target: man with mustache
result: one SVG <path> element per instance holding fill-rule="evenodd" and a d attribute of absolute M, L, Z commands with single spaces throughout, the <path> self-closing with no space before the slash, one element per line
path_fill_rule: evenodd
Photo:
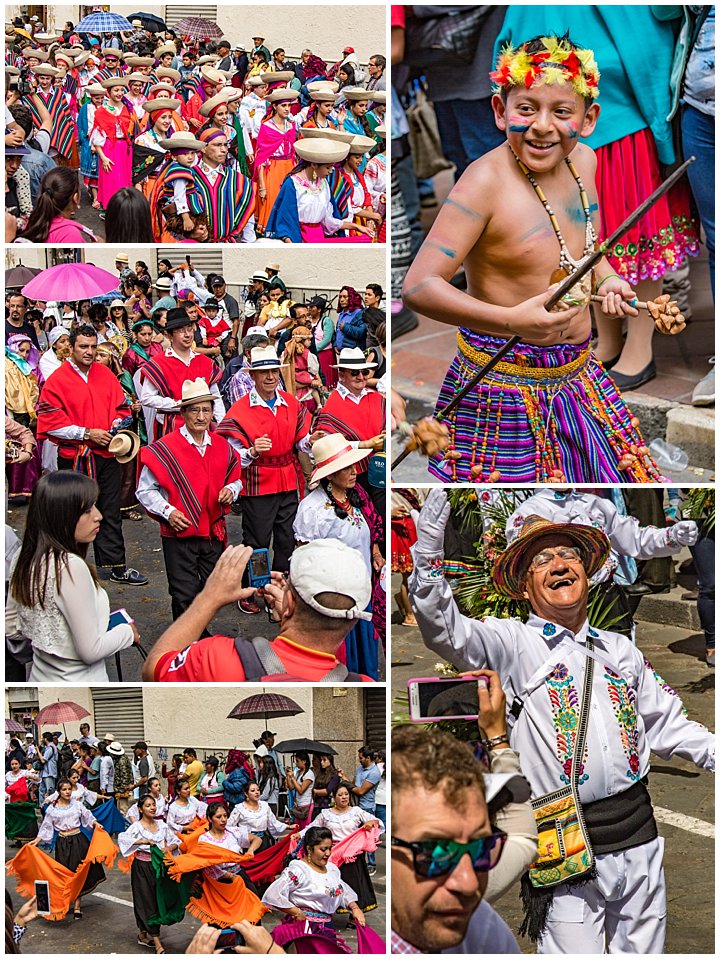
<path fill-rule="evenodd" d="M 443 572 L 443 537 L 450 510 L 444 490 L 435 488 L 428 496 L 417 523 L 418 542 L 413 549 L 415 567 L 409 584 L 411 601 L 425 644 L 463 670 L 489 667 L 498 671 L 509 702 L 508 724 L 510 745 L 520 756 L 535 799 L 565 787 L 571 782 L 571 761 L 578 732 L 584 675 L 591 661 L 594 667 L 585 749 L 579 759 L 578 794 L 595 859 L 595 871 L 581 875 L 583 880 L 543 888 L 544 904 L 526 886 L 531 935 L 538 940 L 538 953 L 662 953 L 664 945 L 666 914 L 663 850 L 646 784 L 652 751 L 664 759 L 680 756 L 709 771 L 714 771 L 714 737 L 705 727 L 686 718 L 681 701 L 631 642 L 617 633 L 590 628 L 587 617 L 588 581 L 606 559 L 611 545 L 603 532 L 591 526 L 554 523 L 535 515 L 527 516 L 518 536 L 497 559 L 493 573 L 494 588 L 516 599 L 529 601 L 532 611 L 527 621 L 488 617 L 480 621 L 461 616 Z"/>

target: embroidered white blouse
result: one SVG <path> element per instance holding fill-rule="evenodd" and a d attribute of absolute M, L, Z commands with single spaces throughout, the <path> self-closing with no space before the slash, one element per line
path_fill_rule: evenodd
<path fill-rule="evenodd" d="M 189 797 L 186 805 L 182 805 L 176 800 L 169 804 L 167 808 L 167 815 L 166 820 L 168 825 L 174 830 L 179 832 L 183 828 L 189 825 L 196 816 L 200 818 L 205 818 L 207 811 L 207 804 L 198 800 L 193 796 Z"/>
<path fill-rule="evenodd" d="M 242 825 L 251 832 L 260 834 L 268 831 L 276 839 L 290 828 L 287 824 L 280 822 L 274 815 L 267 802 L 259 799 L 258 810 L 253 810 L 243 802 L 236 805 L 229 816 L 228 826 Z"/>
<path fill-rule="evenodd" d="M 132 822 L 127 830 L 118 834 L 117 843 L 123 857 L 127 858 L 135 852 L 150 852 L 149 847 L 145 843 L 152 842 L 162 849 L 173 851 L 178 849 L 180 845 L 180 839 L 163 821 L 157 821 L 157 831 L 153 832 L 139 821 Z"/>
<path fill-rule="evenodd" d="M 311 184 L 303 172 L 292 175 L 292 180 L 296 193 L 299 223 L 320 224 L 327 234 L 336 234 L 341 227 L 343 221 L 334 216 L 329 185 L 326 179 L 318 180 Z"/>
<path fill-rule="evenodd" d="M 324 874 L 313 869 L 305 860 L 298 860 L 291 863 L 269 887 L 262 898 L 263 903 L 273 909 L 284 910 L 299 908 L 305 911 L 324 913 L 330 915 L 336 912 L 338 908 L 349 908 L 350 904 L 357 901 L 357 894 L 341 878 L 339 868 L 332 863 L 328 863 Z"/>
<path fill-rule="evenodd" d="M 155 820 L 164 819 L 168 806 L 168 803 L 162 795 L 155 797 L 156 805 L 156 811 Z M 140 819 L 140 814 L 137 802 L 130 806 L 125 816 L 126 819 L 131 822 L 138 822 Z"/>
<path fill-rule="evenodd" d="M 370 530 L 361 511 L 353 506 L 346 518 L 341 520 L 336 515 L 327 495 L 322 487 L 318 487 L 301 500 L 293 525 L 294 538 L 299 542 L 311 542 L 318 539 L 334 538 L 359 551 L 365 562 L 369 573 L 372 577 L 371 554 L 371 537 Z"/>
<path fill-rule="evenodd" d="M 513 619 L 488 618 L 477 620 L 461 615 L 442 570 L 443 553 L 423 554 L 413 547 L 415 566 L 409 582 L 411 601 L 425 645 L 461 669 L 491 668 L 499 672 L 509 711 L 516 695 L 525 704 L 516 723 L 509 714 L 511 746 L 519 755 L 522 768 L 535 798 L 567 784 L 579 715 L 586 658 L 584 650 L 588 632 L 593 639 L 596 656 L 586 749 L 579 785 L 580 800 L 587 803 L 623 792 L 648 773 L 651 751 L 665 759 L 678 755 L 707 770 L 714 770 L 715 737 L 703 726 L 686 718 L 681 700 L 631 642 L 621 634 L 591 629 L 587 619 L 577 634 L 532 614 L 526 623 Z"/>
<path fill-rule="evenodd" d="M 84 786 L 82 783 L 78 782 L 72 791 L 72 799 L 80 803 L 94 805 L 98 798 L 98 794 Z M 56 790 L 45 798 L 43 805 L 53 802 L 58 798 L 59 794 Z"/>
<path fill-rule="evenodd" d="M 222 839 L 218 838 L 207 832 L 200 836 L 199 842 L 209 843 L 229 850 L 235 853 L 244 854 L 250 844 L 251 839 L 248 829 L 243 826 L 233 826 L 228 823 Z M 202 872 L 215 880 L 227 872 L 236 872 L 241 865 L 233 862 L 206 867 Z"/>
<path fill-rule="evenodd" d="M 51 842 L 55 832 L 68 832 L 83 826 L 91 830 L 96 827 L 96 820 L 88 808 L 72 799 L 68 806 L 50 805 L 47 809 L 43 820 L 38 831 L 38 838 L 44 842 Z"/>
<path fill-rule="evenodd" d="M 322 810 L 309 826 L 302 830 L 300 834 L 302 836 L 310 826 L 325 827 L 330 830 L 334 842 L 339 842 L 358 830 L 365 822 L 378 821 L 380 835 L 384 832 L 385 828 L 380 820 L 374 815 L 357 807 L 351 807 L 346 811 L 341 813 L 334 809 L 328 809 Z"/>

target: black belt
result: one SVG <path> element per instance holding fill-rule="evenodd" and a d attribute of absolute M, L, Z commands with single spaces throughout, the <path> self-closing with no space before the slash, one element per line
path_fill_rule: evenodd
<path fill-rule="evenodd" d="M 582 804 L 583 813 L 588 831 L 591 846 L 595 856 L 631 848 L 645 844 L 657 838 L 658 833 L 650 797 L 645 780 L 641 780 L 625 791 L 597 801 Z"/>

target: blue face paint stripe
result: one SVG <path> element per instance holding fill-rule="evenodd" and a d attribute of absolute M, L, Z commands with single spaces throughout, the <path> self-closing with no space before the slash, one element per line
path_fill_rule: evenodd
<path fill-rule="evenodd" d="M 522 133 L 526 132 L 529 128 L 529 124 L 527 125 L 521 125 L 511 124 L 508 128 L 510 132 L 518 133 Z"/>

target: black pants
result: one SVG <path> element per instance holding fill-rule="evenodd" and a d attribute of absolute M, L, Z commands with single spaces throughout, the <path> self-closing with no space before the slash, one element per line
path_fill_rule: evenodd
<path fill-rule="evenodd" d="M 623 494 L 629 514 L 637 519 L 641 526 L 654 526 L 664 529 L 666 524 L 663 503 L 664 493 L 662 489 L 635 489 L 625 488 Z M 638 561 L 638 581 L 646 584 L 654 588 L 659 589 L 674 585 L 674 575 L 673 558 L 669 556 L 657 557 L 644 561 Z"/>
<path fill-rule="evenodd" d="M 172 602 L 172 616 L 175 621 L 190 605 L 195 597 L 202 589 L 207 579 L 214 568 L 223 551 L 223 543 L 218 540 L 212 540 L 199 537 L 170 537 L 161 537 L 169 591 Z"/>
<path fill-rule="evenodd" d="M 289 568 L 289 560 L 294 548 L 293 522 L 298 509 L 299 501 L 297 491 L 242 497 L 242 508 L 243 542 L 254 549 L 270 547 L 272 539 L 272 569 L 281 572 L 287 572 Z"/>
<path fill-rule="evenodd" d="M 96 506 L 103 516 L 100 526 L 100 530 L 93 544 L 95 563 L 97 567 L 123 572 L 126 567 L 126 561 L 120 507 L 122 476 L 122 468 L 115 458 L 105 458 L 93 453 L 95 475 L 100 491 Z M 73 470 L 73 460 L 58 456 L 58 470 Z"/>
<path fill-rule="evenodd" d="M 690 547 L 695 564 L 698 584 L 698 610 L 702 627 L 705 633 L 706 647 L 714 649 L 715 645 L 715 550 L 715 536 L 714 530 L 708 535 L 703 535 L 694 546 Z"/>
<path fill-rule="evenodd" d="M 369 484 L 367 471 L 357 475 L 357 482 L 369 496 L 375 509 L 381 518 L 384 532 L 385 526 L 386 490 L 375 487 Z M 381 547 L 383 555 L 385 555 L 384 541 Z"/>

